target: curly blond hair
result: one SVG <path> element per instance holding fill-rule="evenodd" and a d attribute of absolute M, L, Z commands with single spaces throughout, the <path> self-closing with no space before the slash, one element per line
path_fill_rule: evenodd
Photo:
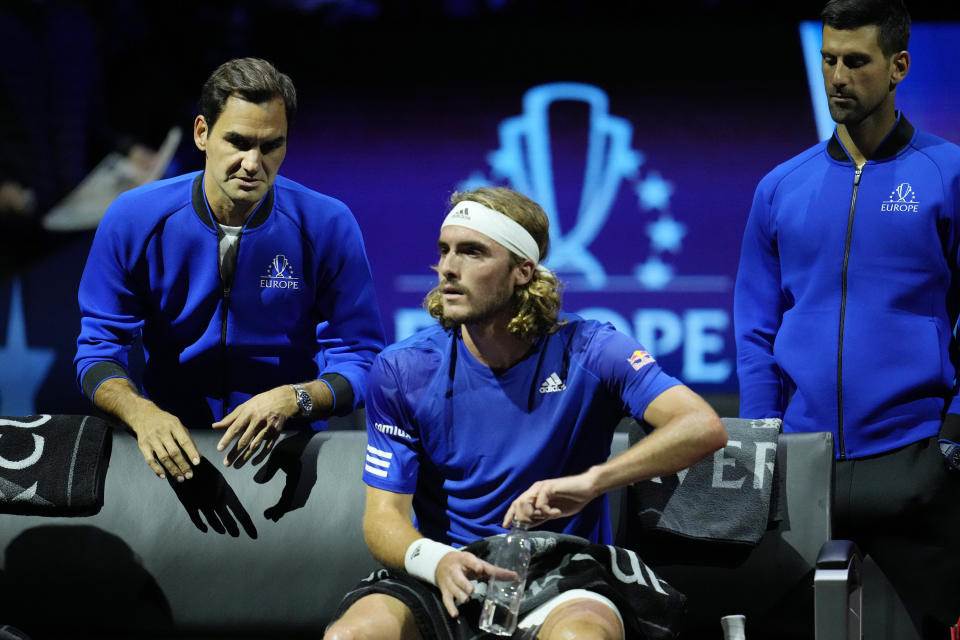
<path fill-rule="evenodd" d="M 554 273 L 538 267 L 528 283 L 515 289 L 512 300 L 515 313 L 508 324 L 508 331 L 522 339 L 529 340 L 554 332 L 566 322 L 557 320 L 561 304 L 561 284 Z M 543 209 L 531 199 L 513 190 L 502 187 L 481 187 L 467 192 L 456 192 L 451 196 L 450 207 L 467 200 L 476 202 L 504 214 L 525 228 L 537 242 L 541 262 L 546 258 L 549 248 L 549 221 Z M 455 325 L 443 316 L 442 297 L 439 285 L 429 292 L 423 302 L 423 307 L 447 329 Z M 511 252 L 514 265 L 520 264 L 525 259 Z"/>

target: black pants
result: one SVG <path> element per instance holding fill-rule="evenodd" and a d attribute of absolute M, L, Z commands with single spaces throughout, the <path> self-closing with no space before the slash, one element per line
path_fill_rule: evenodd
<path fill-rule="evenodd" d="M 960 472 L 947 470 L 935 438 L 930 438 L 880 455 L 837 462 L 834 504 L 834 538 L 853 539 L 865 554 L 869 554 L 888 578 L 907 608 L 915 626 L 925 640 L 950 640 L 948 627 L 956 622 L 960 612 Z"/>

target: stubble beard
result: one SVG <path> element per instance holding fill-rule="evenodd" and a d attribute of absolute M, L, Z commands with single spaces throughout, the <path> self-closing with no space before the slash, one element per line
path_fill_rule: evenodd
<path fill-rule="evenodd" d="M 509 317 L 513 315 L 513 294 L 503 288 L 495 298 L 486 302 L 483 306 L 474 309 L 452 310 L 444 306 L 444 319 L 451 324 L 464 325 L 476 325 L 488 323 L 504 316 Z M 470 293 L 464 290 L 464 297 L 469 299 Z"/>
<path fill-rule="evenodd" d="M 828 106 L 831 117 L 835 123 L 844 125 L 849 128 L 856 128 L 862 123 L 868 120 L 875 114 L 880 113 L 883 108 L 884 100 L 879 98 L 875 103 L 871 104 L 865 103 L 863 99 L 869 100 L 874 99 L 869 95 L 861 95 L 859 96 L 843 96 L 851 98 L 853 102 L 852 106 L 846 107 L 842 107 L 836 106 L 828 100 Z"/>
<path fill-rule="evenodd" d="M 853 108 L 842 108 L 831 106 L 829 108 L 831 117 L 836 124 L 847 126 L 855 126 L 865 119 L 865 114 L 861 113 L 859 109 Z"/>

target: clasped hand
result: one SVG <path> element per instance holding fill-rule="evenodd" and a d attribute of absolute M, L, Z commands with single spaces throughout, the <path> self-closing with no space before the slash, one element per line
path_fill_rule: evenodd
<path fill-rule="evenodd" d="M 437 585 L 441 592 L 443 604 L 450 616 L 454 618 L 458 616 L 458 606 L 468 601 L 474 590 L 473 580 L 484 580 L 492 576 L 496 576 L 502 579 L 509 579 L 517 577 L 514 572 L 499 568 L 466 551 L 453 551 L 443 556 L 437 566 L 435 577 Z"/>
<path fill-rule="evenodd" d="M 548 520 L 576 514 L 596 496 L 589 473 L 580 474 L 536 482 L 527 490 L 515 499 L 505 515 L 502 525 L 507 529 L 515 519 L 535 526 Z M 465 551 L 455 551 L 443 556 L 437 566 L 435 577 L 446 610 L 454 619 L 458 614 L 457 606 L 467 601 L 474 590 L 471 580 L 482 580 L 494 576 L 504 579 L 516 578 L 515 572 L 500 568 Z"/>
<path fill-rule="evenodd" d="M 552 519 L 570 516 L 579 512 L 592 500 L 597 497 L 590 479 L 589 472 L 585 473 L 540 481 L 536 482 L 513 501 L 506 513 L 502 522 L 504 528 L 510 527 L 515 518 L 534 527 Z"/>

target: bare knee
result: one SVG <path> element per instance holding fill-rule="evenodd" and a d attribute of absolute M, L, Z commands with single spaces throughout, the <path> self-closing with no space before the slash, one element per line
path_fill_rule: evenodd
<path fill-rule="evenodd" d="M 326 630 L 322 640 L 358 640 L 363 637 L 359 630 L 349 625 L 341 624 L 342 619 L 330 625 Z"/>
<path fill-rule="evenodd" d="M 381 594 L 375 594 L 359 599 L 337 620 L 328 627 L 324 635 L 324 640 L 421 640 L 411 612 L 405 605 L 395 598 Z"/>
<path fill-rule="evenodd" d="M 366 632 L 362 621 L 344 616 L 328 626 L 322 640 L 364 640 L 370 637 Z"/>
<path fill-rule="evenodd" d="M 542 632 L 538 636 L 538 640 L 616 640 L 617 636 L 610 635 L 607 630 L 585 620 L 576 620 L 572 621 L 566 621 L 554 626 L 546 637 Z"/>
<path fill-rule="evenodd" d="M 591 600 L 573 600 L 558 607 L 547 616 L 537 636 L 538 640 L 623 640 L 622 625 L 616 613 L 607 605 Z"/>

